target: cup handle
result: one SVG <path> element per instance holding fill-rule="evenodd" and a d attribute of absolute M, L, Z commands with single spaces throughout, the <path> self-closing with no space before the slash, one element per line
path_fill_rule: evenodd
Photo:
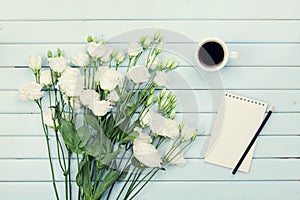
<path fill-rule="evenodd" d="M 240 53 L 238 52 L 236 52 L 232 51 L 234 52 L 229 52 L 229 58 L 231 58 L 235 59 L 240 57 Z"/>

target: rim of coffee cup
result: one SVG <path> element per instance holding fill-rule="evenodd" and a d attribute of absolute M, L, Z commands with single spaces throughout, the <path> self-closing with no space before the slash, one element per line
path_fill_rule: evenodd
<path fill-rule="evenodd" d="M 208 38 L 207 38 L 198 43 L 198 45 L 195 52 L 195 59 L 198 66 L 204 70 L 209 71 L 217 71 L 223 68 L 226 64 L 228 60 L 228 49 L 225 43 L 220 39 L 214 37 L 210 37 Z M 224 51 L 224 58 L 222 62 L 217 65 L 213 66 L 208 66 L 200 62 L 199 55 L 198 55 L 200 48 L 203 44 L 207 43 L 208 42 L 215 42 L 219 43 L 222 47 Z"/>

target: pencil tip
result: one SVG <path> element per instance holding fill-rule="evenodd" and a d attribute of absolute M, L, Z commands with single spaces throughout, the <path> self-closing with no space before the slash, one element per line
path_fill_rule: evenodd
<path fill-rule="evenodd" d="M 271 111 L 273 112 L 274 110 L 274 106 L 272 106 L 270 110 Z"/>

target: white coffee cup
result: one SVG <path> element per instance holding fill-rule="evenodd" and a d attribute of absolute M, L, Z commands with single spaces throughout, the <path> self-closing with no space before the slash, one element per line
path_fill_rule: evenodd
<path fill-rule="evenodd" d="M 225 43 L 221 40 L 216 38 L 207 38 L 200 42 L 195 52 L 195 59 L 198 66 L 204 70 L 209 71 L 215 71 L 219 70 L 224 67 L 227 63 L 229 58 L 239 58 L 239 52 L 229 52 L 227 47 Z"/>

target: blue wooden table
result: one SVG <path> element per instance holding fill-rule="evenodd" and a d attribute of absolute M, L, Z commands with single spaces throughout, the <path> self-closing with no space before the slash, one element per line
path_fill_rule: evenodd
<path fill-rule="evenodd" d="M 35 200 L 46 199 L 54 199 L 45 145 L 37 107 L 32 103 L 18 101 L 18 88 L 32 79 L 31 73 L 26 66 L 28 55 L 46 55 L 47 50 L 63 49 L 68 57 L 84 48 L 85 38 L 90 34 L 102 36 L 107 39 L 125 32 L 143 28 L 168 29 L 182 34 L 197 42 L 211 36 L 220 38 L 225 41 L 230 51 L 239 51 L 241 55 L 240 59 L 230 60 L 227 66 L 220 71 L 224 86 L 215 89 L 229 91 L 267 102 L 277 108 L 259 138 L 249 174 L 239 173 L 233 177 L 230 170 L 203 162 L 203 158 L 200 153 L 202 147 L 209 137 L 208 133 L 212 117 L 217 110 L 212 105 L 209 94 L 210 90 L 199 73 L 183 56 L 177 55 L 181 63 L 174 73 L 170 75 L 170 84 L 180 100 L 180 109 L 177 118 L 188 119 L 205 132 L 197 137 L 195 144 L 186 154 L 187 161 L 185 167 L 170 167 L 167 171 L 161 173 L 136 199 L 213 199 L 278 199 L 293 200 L 300 199 L 300 44 L 300 2 L 296 0 L 289 0 L 277 2 L 270 0 L 240 1 L 236 0 L 222 1 L 212 0 L 208 1 L 196 0 L 166 1 L 152 0 L 99 1 L 94 0 L 84 1 L 53 0 L 44 2 L 33 0 L 22 1 L 9 0 L 0 2 L 0 199 L 8 200 L 25 199 Z M 176 49 L 189 48 L 192 44 L 177 37 L 166 37 L 167 47 Z M 193 96 L 197 106 L 189 103 L 190 96 Z M 58 176 L 59 186 L 63 188 L 62 177 Z M 112 45 L 122 45 L 124 41 L 120 40 Z M 178 74 L 183 81 L 178 81 Z"/>

